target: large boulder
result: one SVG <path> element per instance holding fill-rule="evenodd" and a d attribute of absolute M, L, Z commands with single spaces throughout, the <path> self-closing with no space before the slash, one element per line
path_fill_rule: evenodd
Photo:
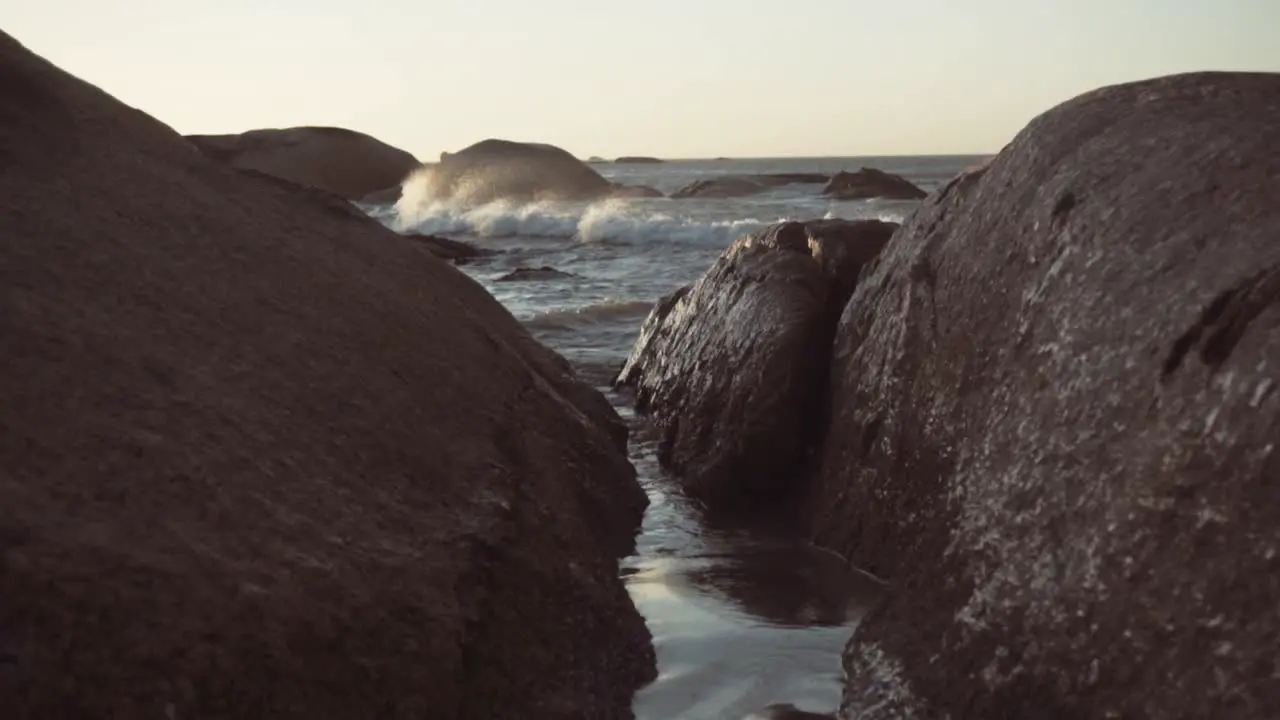
<path fill-rule="evenodd" d="M 616 382 L 635 389 L 637 409 L 648 414 L 660 431 L 659 458 L 675 470 L 688 491 L 716 509 L 749 510 L 799 493 L 798 477 L 805 455 L 820 436 L 832 338 L 843 304 L 853 290 L 862 267 L 879 253 L 897 226 L 886 222 L 828 220 L 779 224 L 735 242 L 693 286 L 658 301 L 647 320 L 631 355 Z"/>
<path fill-rule="evenodd" d="M 876 198 L 894 200 L 910 200 L 923 199 L 928 194 L 903 177 L 873 168 L 863 168 L 856 172 L 840 172 L 830 178 L 823 190 L 825 196 L 838 200 L 856 200 Z"/>
<path fill-rule="evenodd" d="M 525 202 L 544 201 L 582 201 L 598 199 L 610 195 L 613 185 L 593 169 L 563 149 L 547 144 L 515 142 L 489 138 L 455 153 L 442 153 L 439 163 L 423 167 L 414 177 L 413 197 L 424 200 L 457 202 L 472 205 L 501 200 Z"/>
<path fill-rule="evenodd" d="M 53 67 L 0 33 L 0 195 L 0 357 L 0 707 L 5 718 L 174 718 L 247 717 L 367 718 L 626 717 L 634 689 L 654 669 L 646 630 L 618 578 L 616 558 L 629 551 L 646 500 L 624 455 L 625 428 L 599 393 L 577 381 L 563 360 L 539 345 L 477 283 L 332 195 L 209 162 L 177 133 Z"/>
<path fill-rule="evenodd" d="M 420 165 L 411 154 L 361 133 L 335 127 L 296 127 L 284 129 L 264 129 L 229 135 L 192 135 L 187 138 L 208 157 L 240 169 L 255 170 L 297 183 L 326 190 L 351 200 L 359 200 L 380 190 L 384 196 L 396 192 L 400 183 Z"/>
<path fill-rule="evenodd" d="M 930 198 L 906 223 L 847 305 L 836 342 L 831 422 L 814 510 L 817 539 L 893 582 L 889 601 L 859 627 L 845 657 L 848 685 L 841 717 L 1235 718 L 1245 720 L 1280 717 L 1276 649 L 1280 642 L 1280 157 L 1280 75 L 1205 73 L 1098 89 L 1036 118 L 989 166 L 960 177 Z"/>

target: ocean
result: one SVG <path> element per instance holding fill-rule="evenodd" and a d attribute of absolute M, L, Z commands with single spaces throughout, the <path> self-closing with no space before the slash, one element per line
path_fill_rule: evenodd
<path fill-rule="evenodd" d="M 478 207 L 460 207 L 417 196 L 409 186 L 398 206 L 368 206 L 363 209 L 398 232 L 440 235 L 500 251 L 482 262 L 461 266 L 521 320 L 535 337 L 571 360 L 581 377 L 604 391 L 634 428 L 630 454 L 651 501 L 637 543 L 637 553 L 621 563 L 621 573 L 654 638 L 659 678 L 636 695 L 634 709 L 638 720 L 739 720 L 774 703 L 790 703 L 809 712 L 831 712 L 839 702 L 842 679 L 840 654 L 858 620 L 876 600 L 879 583 L 784 527 L 734 527 L 709 520 L 656 463 L 653 438 L 610 382 L 629 353 L 640 326 L 655 299 L 697 279 L 733 240 L 779 221 L 824 218 L 903 220 L 916 206 L 916 201 L 833 201 L 821 196 L 821 184 L 794 184 L 773 188 L 762 194 L 732 199 L 614 199 L 592 203 L 493 203 Z M 644 164 L 593 164 L 608 180 L 627 185 L 647 185 L 668 194 L 692 181 L 728 175 L 835 172 L 870 167 L 901 175 L 928 192 L 986 158 L 977 156 L 882 157 L 697 160 Z M 498 279 L 515 268 L 545 266 L 568 276 L 506 283 Z"/>

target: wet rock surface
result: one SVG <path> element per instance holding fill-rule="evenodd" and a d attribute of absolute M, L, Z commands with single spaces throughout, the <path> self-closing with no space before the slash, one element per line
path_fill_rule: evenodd
<path fill-rule="evenodd" d="M 0 191 L 7 200 L 0 214 L 0 329 L 6 381 L 0 387 L 0 705 L 6 718 L 116 717 L 627 717 L 634 689 L 654 672 L 646 629 L 617 577 L 617 558 L 629 552 L 646 500 L 625 457 L 626 428 L 599 393 L 577 381 L 563 359 L 540 346 L 477 284 L 332 196 L 213 163 L 165 126 L 58 70 L 0 34 Z"/>
<path fill-rule="evenodd" d="M 839 200 L 856 200 L 877 198 L 895 200 L 904 200 L 923 199 L 928 194 L 905 178 L 873 168 L 863 168 L 856 172 L 841 172 L 831 177 L 823 191 L 823 195 Z"/>
<path fill-rule="evenodd" d="M 282 179 L 332 192 L 350 200 L 359 200 L 379 191 L 386 195 L 393 191 L 399 198 L 399 183 L 419 167 L 419 163 L 411 154 L 358 132 L 334 127 L 297 127 L 284 129 L 260 129 L 239 134 L 186 136 L 188 140 L 209 158 L 239 169 L 256 170 Z"/>
<path fill-rule="evenodd" d="M 696 284 L 659 301 L 646 320 L 632 354 L 616 381 L 635 390 L 637 408 L 648 414 L 660 431 L 659 455 L 677 474 L 688 491 L 715 507 L 743 509 L 772 502 L 798 492 L 798 470 L 821 428 L 831 343 L 840 308 L 854 286 L 860 267 L 875 257 L 898 226 L 878 221 L 816 221 L 776 225 L 734 243 Z"/>
<path fill-rule="evenodd" d="M 1280 75 L 1206 73 L 1107 88 L 1077 98 L 1037 118 L 994 161 L 940 189 L 907 221 L 848 304 L 836 341 L 832 417 L 812 512 L 817 540 L 892 581 L 889 600 L 861 624 L 846 653 L 847 689 L 840 717 L 864 720 L 910 717 L 1053 717 L 1272 718 L 1280 714 L 1276 653 L 1280 626 L 1280 310 Z"/>

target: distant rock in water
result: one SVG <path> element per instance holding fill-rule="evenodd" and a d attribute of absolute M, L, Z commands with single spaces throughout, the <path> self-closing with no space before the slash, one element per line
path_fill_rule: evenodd
<path fill-rule="evenodd" d="M 749 176 L 754 180 L 765 186 L 772 187 L 794 184 L 823 184 L 828 182 L 832 176 L 825 173 L 768 173 Z"/>
<path fill-rule="evenodd" d="M 295 128 L 254 130 L 240 134 L 186 136 L 206 156 L 239 169 L 251 169 L 297 183 L 326 190 L 351 200 L 359 200 L 375 192 L 398 189 L 400 183 L 420 166 L 412 155 L 364 134 L 345 129 L 328 127 L 295 127 Z"/>
<path fill-rule="evenodd" d="M 521 267 L 503 275 L 496 279 L 497 282 L 537 281 L 559 279 L 566 279 L 580 277 L 571 273 L 564 272 L 549 266 L 536 267 L 538 268 Z"/>
<path fill-rule="evenodd" d="M 863 168 L 856 172 L 841 172 L 832 177 L 823 191 L 824 195 L 839 200 L 856 200 L 877 198 L 899 200 L 923 199 L 928 194 L 905 178 L 873 168 Z"/>
<path fill-rule="evenodd" d="M 588 163 L 593 164 L 597 164 L 608 163 L 609 161 L 604 158 L 597 156 L 591 156 L 587 161 Z"/>
<path fill-rule="evenodd" d="M 831 420 L 812 512 L 817 540 L 891 581 L 888 601 L 860 625 L 844 659 L 848 683 L 840 718 L 867 720 L 912 717 L 1027 718 L 1225 718 L 1259 720 L 1280 717 L 1280 678 L 1277 674 L 1280 608 L 1280 74 L 1199 73 L 1104 88 L 1078 97 L 1038 117 L 985 168 L 961 176 L 934 194 L 911 216 L 848 303 L 835 344 Z"/>
<path fill-rule="evenodd" d="M 674 199 L 703 198 L 733 198 L 753 195 L 763 191 L 767 187 L 758 181 L 738 176 L 726 176 L 714 178 L 696 180 L 676 190 L 670 197 Z"/>
<path fill-rule="evenodd" d="M 654 188 L 647 186 L 638 186 L 614 185 L 610 196 L 617 198 L 658 198 L 665 197 L 662 192 Z"/>
<path fill-rule="evenodd" d="M 480 248 L 470 243 L 431 235 L 406 234 L 405 237 L 423 246 L 434 256 L 460 265 L 497 254 L 494 250 Z"/>
<path fill-rule="evenodd" d="M 548 200 L 591 200 L 607 196 L 612 191 L 612 185 L 598 173 L 566 151 L 551 145 L 489 139 L 478 143 L 456 153 L 442 153 L 439 164 L 424 166 L 410 182 L 422 185 L 415 191 L 428 198 L 476 205 L 503 199 L 526 202 Z"/>
<path fill-rule="evenodd" d="M 644 323 L 634 350 L 615 382 L 635 389 L 637 409 L 648 414 L 660 431 L 659 458 L 675 471 L 688 491 L 715 508 L 740 509 L 775 506 L 778 499 L 802 495 L 796 469 L 821 434 L 831 343 L 842 307 L 853 290 L 862 267 L 876 257 L 898 226 L 880 221 L 825 220 L 783 223 L 735 242 L 694 286 L 660 300 Z"/>
<path fill-rule="evenodd" d="M 829 176 L 822 173 L 769 173 L 763 174 L 722 176 L 697 180 L 685 185 L 672 194 L 671 198 L 730 198 L 754 195 L 771 188 L 794 184 L 820 184 L 828 182 Z"/>
<path fill-rule="evenodd" d="M 659 164 L 665 162 L 662 160 L 654 157 L 634 156 L 624 156 L 614 160 L 614 164 Z"/>
<path fill-rule="evenodd" d="M 514 317 L 476 283 L 326 191 L 210 161 L 170 128 L 59 70 L 0 32 L 0 194 L 8 209 L 0 213 L 0 709 L 3 718 L 628 718 L 634 692 L 655 670 L 646 628 L 618 577 L 617 559 L 630 553 L 646 501 L 625 453 L 626 427 L 601 394 L 577 379 L 565 360 L 537 343 Z"/>

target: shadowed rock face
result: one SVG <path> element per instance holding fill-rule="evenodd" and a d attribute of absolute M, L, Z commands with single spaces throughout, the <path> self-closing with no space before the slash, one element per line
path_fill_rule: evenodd
<path fill-rule="evenodd" d="M 688 491 L 718 508 L 747 508 L 795 494 L 803 457 L 817 437 L 823 418 L 821 406 L 828 375 L 831 341 L 842 304 L 852 290 L 862 265 L 874 258 L 897 226 L 877 221 L 818 221 L 777 225 L 735 242 L 694 286 L 663 299 L 654 307 L 617 382 L 635 388 L 637 408 L 650 414 L 662 434 L 659 450 L 662 461 L 676 470 Z"/>
<path fill-rule="evenodd" d="M 833 373 L 833 414 L 814 511 L 817 539 L 893 582 L 892 598 L 860 627 L 845 656 L 849 682 L 841 717 L 869 720 L 906 717 L 1191 718 L 1272 718 L 1280 715 L 1276 651 L 1280 638 L 1280 216 L 1280 75 L 1196 74 L 1102 89 L 1071 101 L 1037 118 L 993 162 L 937 191 L 903 226 L 871 275 L 859 284 L 840 324 Z"/>
<path fill-rule="evenodd" d="M 359 200 L 380 190 L 385 197 L 394 191 L 398 197 L 398 185 L 420 165 L 412 155 L 361 133 L 339 128 L 323 127 L 295 127 L 297 128 L 253 130 L 242 134 L 218 135 L 194 135 L 186 137 L 208 157 L 236 168 L 255 170 L 297 183 L 329 191 L 351 200 Z"/>
<path fill-rule="evenodd" d="M 173 131 L 33 56 L 8 36 L 0 35 L 0 195 L 0 356 L 0 712 L 7 718 L 307 717 L 312 718 L 627 717 L 633 691 L 654 669 L 645 628 L 617 577 L 616 557 L 628 552 L 646 500 L 623 453 L 627 431 L 601 395 L 575 380 L 565 361 L 539 345 L 478 284 L 329 194 L 213 164 Z"/>
<path fill-rule="evenodd" d="M 426 198 L 470 204 L 481 204 L 502 199 L 521 201 L 562 200 L 592 200 L 609 195 L 613 186 L 593 169 L 564 150 L 551 145 L 488 139 L 455 153 L 442 153 L 439 164 L 427 166 L 415 175 L 414 182 L 423 184 L 418 191 Z"/>
<path fill-rule="evenodd" d="M 923 199 L 927 194 L 905 178 L 873 168 L 863 168 L 855 173 L 841 172 L 831 177 L 823 191 L 824 195 L 839 200 L 855 200 L 877 198 L 900 200 Z"/>

